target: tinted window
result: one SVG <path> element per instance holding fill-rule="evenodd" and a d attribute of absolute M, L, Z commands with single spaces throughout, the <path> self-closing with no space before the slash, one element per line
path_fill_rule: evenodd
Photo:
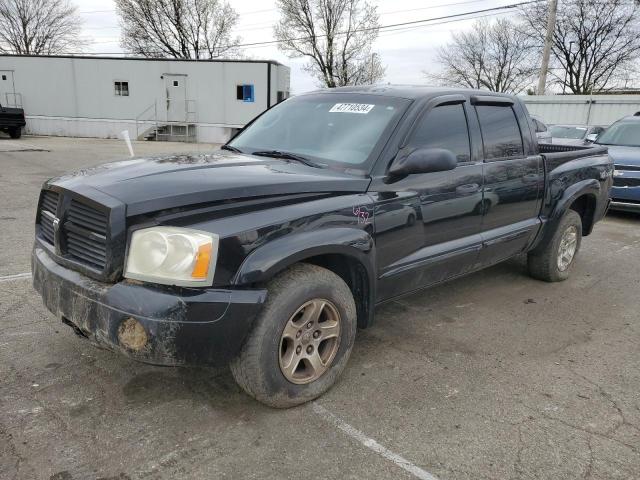
<path fill-rule="evenodd" d="M 410 143 L 412 147 L 448 149 L 456 155 L 459 162 L 466 162 L 470 160 L 470 145 L 466 118 L 462 104 L 457 104 L 453 105 L 445 105 L 436 107 L 426 115 L 422 117 L 414 132 Z"/>
<path fill-rule="evenodd" d="M 485 159 L 491 159 L 504 158 L 518 156 L 523 156 L 524 152 L 522 138 L 515 114 L 511 107 L 482 105 L 476 107 L 480 123 L 484 146 Z"/>

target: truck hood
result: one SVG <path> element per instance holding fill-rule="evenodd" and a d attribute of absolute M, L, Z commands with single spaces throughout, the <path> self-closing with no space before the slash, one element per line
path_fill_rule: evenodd
<path fill-rule="evenodd" d="M 278 195 L 310 193 L 334 193 L 341 194 L 365 192 L 371 179 L 326 168 L 316 168 L 291 161 L 252 156 L 224 151 L 147 158 L 139 158 L 107 164 L 79 171 L 49 180 L 48 184 L 90 196 L 90 190 L 97 190 L 125 204 L 128 217 L 159 210 L 227 200 L 237 200 Z"/>
<path fill-rule="evenodd" d="M 621 165 L 640 166 L 640 147 L 635 147 L 617 146 L 609 145 L 608 148 L 608 152 L 613 161 L 617 165 Z"/>

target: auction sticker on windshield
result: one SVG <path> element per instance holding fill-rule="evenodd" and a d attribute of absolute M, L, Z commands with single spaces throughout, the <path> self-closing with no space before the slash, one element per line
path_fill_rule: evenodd
<path fill-rule="evenodd" d="M 367 114 L 373 109 L 375 105 L 371 104 L 347 103 L 337 103 L 330 109 L 329 113 L 348 113 Z"/>

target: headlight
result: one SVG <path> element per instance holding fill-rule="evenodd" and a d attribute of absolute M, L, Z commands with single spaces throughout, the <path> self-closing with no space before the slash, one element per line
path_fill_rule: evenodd
<path fill-rule="evenodd" d="M 131 237 L 124 275 L 127 278 L 163 284 L 183 286 L 200 286 L 211 285 L 216 265 L 219 237 L 214 234 L 185 228 L 167 227 L 152 227 L 135 231 Z"/>

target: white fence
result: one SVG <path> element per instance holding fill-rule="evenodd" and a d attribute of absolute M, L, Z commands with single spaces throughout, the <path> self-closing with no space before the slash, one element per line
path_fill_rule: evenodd
<path fill-rule="evenodd" d="M 607 126 L 623 117 L 640 112 L 640 95 L 556 95 L 554 96 L 528 96 L 523 99 L 530 113 L 539 117 L 547 124 L 589 124 Z"/>

